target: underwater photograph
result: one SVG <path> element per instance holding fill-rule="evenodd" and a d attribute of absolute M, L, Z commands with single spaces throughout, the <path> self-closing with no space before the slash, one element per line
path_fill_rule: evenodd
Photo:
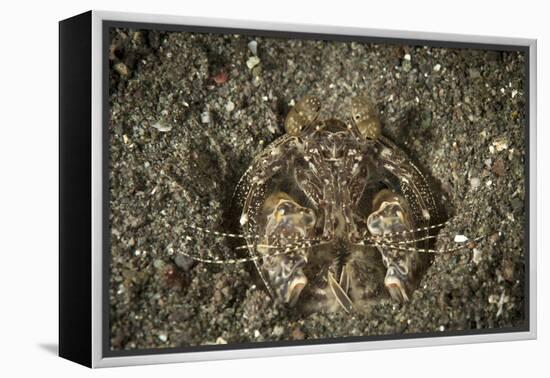
<path fill-rule="evenodd" d="M 432 337 L 523 329 L 528 323 L 526 213 L 527 53 L 518 49 L 495 50 L 477 46 L 423 45 L 413 41 L 289 33 L 209 30 L 169 31 L 112 27 L 108 29 L 108 117 L 105 127 L 108 150 L 108 344 L 111 351 L 131 351 L 225 345 L 238 347 L 372 340 L 377 338 Z"/>

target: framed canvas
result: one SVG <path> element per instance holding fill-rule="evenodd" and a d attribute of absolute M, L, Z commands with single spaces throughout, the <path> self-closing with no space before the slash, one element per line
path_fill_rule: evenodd
<path fill-rule="evenodd" d="M 436 345 L 536 338 L 536 40 L 396 31 L 91 11 L 60 22 L 60 282 L 59 335 L 61 356 L 90 367 L 98 367 Z"/>

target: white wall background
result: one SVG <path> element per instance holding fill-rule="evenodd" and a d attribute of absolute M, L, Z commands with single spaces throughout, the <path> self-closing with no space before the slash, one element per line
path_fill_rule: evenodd
<path fill-rule="evenodd" d="M 543 195 L 548 187 L 547 164 L 549 164 L 547 121 L 550 85 L 546 67 L 550 60 L 546 45 L 550 40 L 549 13 L 542 1 L 502 1 L 488 2 L 465 0 L 451 2 L 397 0 L 372 2 L 337 0 L 307 4 L 294 0 L 250 1 L 187 1 L 171 2 L 163 0 L 85 1 L 29 2 L 31 1 L 2 2 L 0 29 L 0 164 L 2 179 L 0 183 L 0 350 L 0 375 L 4 377 L 33 376 L 79 377 L 93 375 L 103 377 L 125 376 L 140 377 L 188 376 L 201 377 L 285 377 L 304 375 L 310 377 L 370 376 L 445 377 L 489 376 L 496 377 L 541 376 L 549 371 L 550 341 L 547 291 L 549 284 L 544 248 L 548 241 L 548 230 L 544 230 L 544 215 L 547 209 Z M 57 165 L 58 21 L 90 9 L 96 9 L 306 23 L 423 31 L 537 38 L 539 42 L 539 88 L 538 95 L 539 157 L 539 218 L 538 269 L 539 339 L 535 341 L 439 347 L 202 363 L 108 369 L 93 372 L 56 357 L 57 331 L 57 221 Z"/>

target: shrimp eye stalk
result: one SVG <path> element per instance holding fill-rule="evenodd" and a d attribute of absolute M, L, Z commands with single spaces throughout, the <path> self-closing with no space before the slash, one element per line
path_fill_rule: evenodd
<path fill-rule="evenodd" d="M 352 119 L 360 134 L 366 139 L 374 140 L 378 139 L 381 134 L 381 124 L 374 104 L 365 96 L 360 96 L 352 99 L 351 104 Z"/>

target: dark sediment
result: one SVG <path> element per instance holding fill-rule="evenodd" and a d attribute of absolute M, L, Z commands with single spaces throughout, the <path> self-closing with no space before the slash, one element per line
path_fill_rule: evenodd
<path fill-rule="evenodd" d="M 110 269 L 110 335 L 113 350 L 246 342 L 517 327 L 524 324 L 524 250 L 525 58 L 522 53 L 461 49 L 258 38 L 244 36 L 148 32 L 117 30 L 112 32 L 110 87 L 110 208 L 112 259 Z M 401 306 L 384 300 L 368 314 L 318 313 L 306 316 L 272 302 L 249 265 L 219 266 L 196 263 L 176 253 L 183 249 L 195 255 L 233 256 L 234 242 L 193 233 L 191 240 L 181 241 L 190 232 L 181 225 L 182 220 L 210 229 L 236 231 L 237 214 L 228 206 L 235 185 L 255 155 L 283 133 L 283 119 L 293 102 L 310 93 L 322 99 L 324 116 L 346 117 L 350 97 L 367 92 L 378 105 L 385 134 L 406 151 L 438 185 L 440 200 L 452 218 L 435 244 L 440 248 L 451 247 L 454 235 L 491 235 L 472 252 L 437 255 L 410 302 Z M 251 69 L 246 63 L 253 55 L 247 43 L 256 40 L 259 63 Z"/>

